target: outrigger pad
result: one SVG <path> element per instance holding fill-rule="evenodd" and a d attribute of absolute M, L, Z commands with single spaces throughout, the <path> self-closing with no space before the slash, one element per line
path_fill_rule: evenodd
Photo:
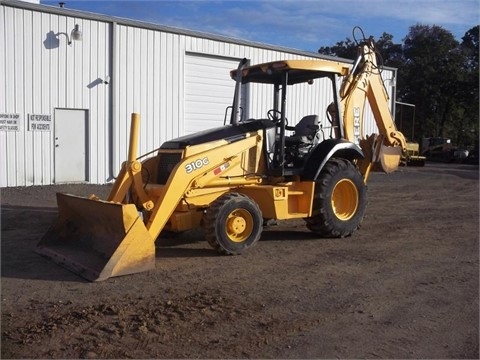
<path fill-rule="evenodd" d="M 37 245 L 36 252 L 49 258 L 56 263 L 91 281 L 102 281 L 111 277 L 146 271 L 155 268 L 155 247 L 154 242 L 133 204 L 124 204 L 90 199 L 69 194 L 57 193 L 58 219 L 50 228 Z"/>

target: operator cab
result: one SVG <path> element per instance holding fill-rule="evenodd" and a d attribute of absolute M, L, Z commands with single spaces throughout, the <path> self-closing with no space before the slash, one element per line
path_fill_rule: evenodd
<path fill-rule="evenodd" d="M 341 138 L 341 124 L 338 110 L 325 118 L 331 125 L 323 128 L 321 122 L 320 113 L 305 114 L 295 125 L 290 126 L 286 115 L 287 111 L 287 89 L 296 84 L 307 84 L 312 85 L 316 79 L 329 79 L 332 86 L 327 91 L 333 93 L 333 104 L 338 104 L 338 92 L 336 86 L 337 75 L 343 75 L 349 70 L 344 64 L 336 63 L 334 67 L 330 67 L 326 70 L 322 61 L 314 60 L 293 60 L 279 61 L 251 66 L 246 66 L 246 59 L 240 63 L 238 70 L 231 70 L 231 78 L 236 80 L 236 88 L 230 124 L 241 124 L 242 111 L 240 107 L 241 85 L 251 83 L 273 85 L 273 108 L 267 111 L 267 117 L 275 126 L 271 128 L 265 128 L 265 148 L 268 165 L 268 173 L 272 176 L 279 176 L 300 175 L 304 170 L 306 162 L 310 154 L 319 143 L 329 138 Z M 330 136 L 323 131 L 330 128 Z"/>

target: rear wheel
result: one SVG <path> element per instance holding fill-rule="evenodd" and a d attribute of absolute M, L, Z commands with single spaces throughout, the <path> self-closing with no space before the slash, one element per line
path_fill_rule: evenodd
<path fill-rule="evenodd" d="M 257 204 L 251 199 L 245 195 L 238 193 L 227 193 L 216 199 L 205 212 L 203 220 L 203 225 L 206 239 L 211 246 L 221 253 L 228 254 L 240 254 L 255 244 L 259 239 L 261 235 L 263 220 L 261 211 Z"/>
<path fill-rule="evenodd" d="M 330 159 L 321 171 L 319 178 L 315 185 L 315 193 L 313 205 L 313 215 L 306 219 L 307 227 L 312 231 L 322 237 L 344 237 L 352 234 L 360 225 L 364 216 L 367 202 L 366 189 L 362 175 L 350 161 L 342 159 Z"/>

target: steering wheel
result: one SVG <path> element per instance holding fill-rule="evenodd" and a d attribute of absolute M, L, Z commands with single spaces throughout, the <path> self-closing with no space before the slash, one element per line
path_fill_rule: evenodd
<path fill-rule="evenodd" d="M 278 110 L 274 109 L 270 109 L 267 113 L 267 115 L 268 119 L 272 121 L 275 125 L 279 125 L 281 121 L 281 112 Z M 286 118 L 285 118 L 285 124 L 287 127 L 288 123 L 288 119 Z"/>

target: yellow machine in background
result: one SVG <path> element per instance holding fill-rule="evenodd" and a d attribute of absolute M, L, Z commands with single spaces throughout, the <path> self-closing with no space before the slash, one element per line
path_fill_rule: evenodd
<path fill-rule="evenodd" d="M 401 161 L 403 165 L 412 166 L 423 166 L 425 165 L 426 157 L 421 155 L 420 154 L 420 147 L 418 143 L 413 141 L 407 141 L 406 146 L 406 152 L 403 157 Z"/>
<path fill-rule="evenodd" d="M 388 107 L 388 98 L 377 66 L 373 39 L 365 39 L 359 46 L 359 55 L 352 68 L 342 63 L 328 60 L 290 60 L 247 66 L 245 59 L 230 76 L 237 81 L 230 124 L 164 142 L 154 157 L 139 162 L 136 152 L 140 117 L 133 113 L 128 156 L 107 200 L 102 200 L 93 195 L 87 198 L 57 193 L 59 216 L 57 221 L 39 242 L 37 251 L 89 280 L 98 281 L 111 277 L 149 270 L 155 267 L 155 241 L 162 230 L 178 232 L 202 227 L 206 240 L 215 249 L 224 254 L 240 254 L 255 244 L 261 237 L 263 222 L 267 219 L 305 219 L 306 227 L 320 237 L 343 237 L 352 234 L 359 226 L 364 216 L 366 205 L 366 182 L 374 164 L 388 172 L 394 171 L 407 147 L 403 135 L 397 131 Z M 287 90 L 296 84 L 311 83 L 320 78 L 330 79 L 335 97 L 332 122 L 338 126 L 335 136 L 320 142 L 319 136 L 318 115 L 307 114 L 295 127 L 288 127 L 286 115 Z M 274 108 L 265 110 L 264 119 L 241 119 L 239 109 L 241 83 L 270 83 L 274 97 Z M 366 137 L 362 134 L 364 106 L 368 100 L 381 134 Z M 336 88 L 337 76 L 344 77 L 341 89 Z M 294 134 L 288 137 L 286 130 L 294 130 Z"/>

